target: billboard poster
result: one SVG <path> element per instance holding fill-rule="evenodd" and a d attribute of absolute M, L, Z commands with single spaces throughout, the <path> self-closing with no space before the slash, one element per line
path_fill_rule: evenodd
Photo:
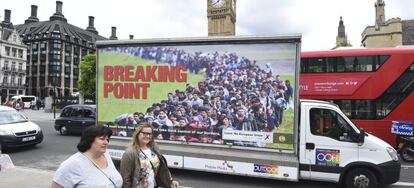
<path fill-rule="evenodd" d="M 211 44 L 201 43 L 175 45 L 171 44 L 130 44 L 123 46 L 100 47 L 98 53 L 98 82 L 97 86 L 98 96 L 98 124 L 113 128 L 115 136 L 130 137 L 141 122 L 149 122 L 155 129 L 154 135 L 155 139 L 183 143 L 198 143 L 230 145 L 245 147 L 275 148 L 293 150 L 293 140 L 294 118 L 294 99 L 297 80 L 295 76 L 297 60 L 297 42 L 271 42 L 264 43 L 215 43 Z M 281 139 L 277 135 L 286 135 Z"/>

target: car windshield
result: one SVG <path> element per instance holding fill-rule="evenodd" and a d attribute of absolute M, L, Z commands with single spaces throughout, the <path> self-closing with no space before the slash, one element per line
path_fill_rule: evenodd
<path fill-rule="evenodd" d="M 0 111 L 0 125 L 6 124 L 10 124 L 23 122 L 27 122 L 27 121 L 24 116 L 20 114 L 16 111 L 12 110 L 2 110 L 4 111 Z"/>

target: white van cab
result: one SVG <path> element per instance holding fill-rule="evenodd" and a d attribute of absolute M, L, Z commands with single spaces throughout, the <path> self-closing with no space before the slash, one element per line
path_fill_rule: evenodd
<path fill-rule="evenodd" d="M 43 134 L 41 128 L 37 125 L 35 123 L 31 122 L 24 116 L 14 109 L 10 107 L 4 106 L 0 106 L 0 152 L 6 148 L 34 145 L 41 143 L 43 140 Z"/>

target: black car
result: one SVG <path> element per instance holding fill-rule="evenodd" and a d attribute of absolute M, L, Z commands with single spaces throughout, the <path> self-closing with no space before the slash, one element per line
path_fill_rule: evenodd
<path fill-rule="evenodd" d="M 71 105 L 64 107 L 60 115 L 55 121 L 55 130 L 59 131 L 61 135 L 74 134 L 81 134 L 85 128 L 95 125 L 96 107 L 96 105 L 84 105 L 78 104 L 80 105 Z"/>

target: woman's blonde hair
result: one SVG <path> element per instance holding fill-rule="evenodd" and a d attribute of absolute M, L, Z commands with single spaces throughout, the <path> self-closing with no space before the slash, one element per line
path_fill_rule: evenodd
<path fill-rule="evenodd" d="M 139 138 L 139 134 L 141 133 L 144 128 L 151 128 L 152 133 L 154 130 L 153 126 L 147 122 L 143 122 L 139 124 L 139 125 L 133 134 L 133 139 L 131 144 L 133 148 L 137 149 L 135 150 L 140 150 Z M 147 146 L 151 148 L 153 148 L 155 144 L 154 137 L 154 135 L 153 135 L 150 140 L 150 141 Z"/>

